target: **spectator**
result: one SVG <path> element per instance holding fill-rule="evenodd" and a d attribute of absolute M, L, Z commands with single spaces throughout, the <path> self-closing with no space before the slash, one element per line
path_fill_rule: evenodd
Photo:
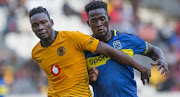
<path fill-rule="evenodd" d="M 4 96 L 8 93 L 8 89 L 6 84 L 4 80 L 4 76 L 6 68 L 5 63 L 4 65 L 4 61 L 0 61 L 0 97 L 6 97 Z"/>

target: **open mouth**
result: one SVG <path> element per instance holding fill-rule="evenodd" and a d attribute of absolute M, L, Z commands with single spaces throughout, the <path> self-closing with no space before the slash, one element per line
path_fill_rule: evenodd
<path fill-rule="evenodd" d="M 103 32 L 104 30 L 103 29 L 99 29 L 98 32 Z"/>

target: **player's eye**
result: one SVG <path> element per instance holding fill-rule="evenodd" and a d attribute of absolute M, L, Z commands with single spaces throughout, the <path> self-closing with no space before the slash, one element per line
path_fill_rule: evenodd
<path fill-rule="evenodd" d="M 101 18 L 101 20 L 105 20 L 105 18 Z"/>
<path fill-rule="evenodd" d="M 32 24 L 32 27 L 37 27 L 39 25 L 35 23 L 36 24 Z"/>
<path fill-rule="evenodd" d="M 91 22 L 91 23 L 95 24 L 93 23 L 96 23 L 96 20 L 92 19 Z"/>
<path fill-rule="evenodd" d="M 104 17 L 102 17 L 101 20 L 103 21 L 107 18 Z"/>
<path fill-rule="evenodd" d="M 44 24 L 47 22 L 45 21 L 40 22 L 43 24 Z"/>

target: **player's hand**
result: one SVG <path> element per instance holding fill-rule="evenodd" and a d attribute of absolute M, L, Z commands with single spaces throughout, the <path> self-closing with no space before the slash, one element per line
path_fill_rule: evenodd
<path fill-rule="evenodd" d="M 161 75 L 164 74 L 164 77 L 167 77 L 168 75 L 169 69 L 168 71 L 168 66 L 164 60 L 163 59 L 159 59 L 157 60 L 153 63 L 150 64 L 153 66 L 159 66 L 158 70 L 159 72 L 162 68 Z"/>
<path fill-rule="evenodd" d="M 141 71 L 141 78 L 143 85 L 145 85 L 145 81 L 146 79 L 149 84 L 149 78 L 151 77 L 151 73 L 150 69 L 149 69 L 145 67 L 143 71 L 142 73 Z"/>
<path fill-rule="evenodd" d="M 97 68 L 95 67 L 93 67 L 89 69 L 89 77 L 90 81 L 94 82 L 95 81 L 97 80 L 98 73 L 99 73 Z"/>

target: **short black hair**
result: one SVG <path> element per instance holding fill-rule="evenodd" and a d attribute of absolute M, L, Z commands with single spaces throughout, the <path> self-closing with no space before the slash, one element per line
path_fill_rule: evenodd
<path fill-rule="evenodd" d="M 89 11 L 92 10 L 100 8 L 104 8 L 102 9 L 106 10 L 107 13 L 107 3 L 103 2 L 102 0 L 100 1 L 94 1 L 96 0 L 92 1 L 85 6 L 85 10 L 88 16 Z"/>
<path fill-rule="evenodd" d="M 50 17 L 48 12 L 45 7 L 44 9 L 42 6 L 37 6 L 39 7 L 34 7 L 34 8 L 30 10 L 29 17 L 29 18 L 34 15 L 38 13 L 45 13 L 48 17 L 50 20 Z"/>

